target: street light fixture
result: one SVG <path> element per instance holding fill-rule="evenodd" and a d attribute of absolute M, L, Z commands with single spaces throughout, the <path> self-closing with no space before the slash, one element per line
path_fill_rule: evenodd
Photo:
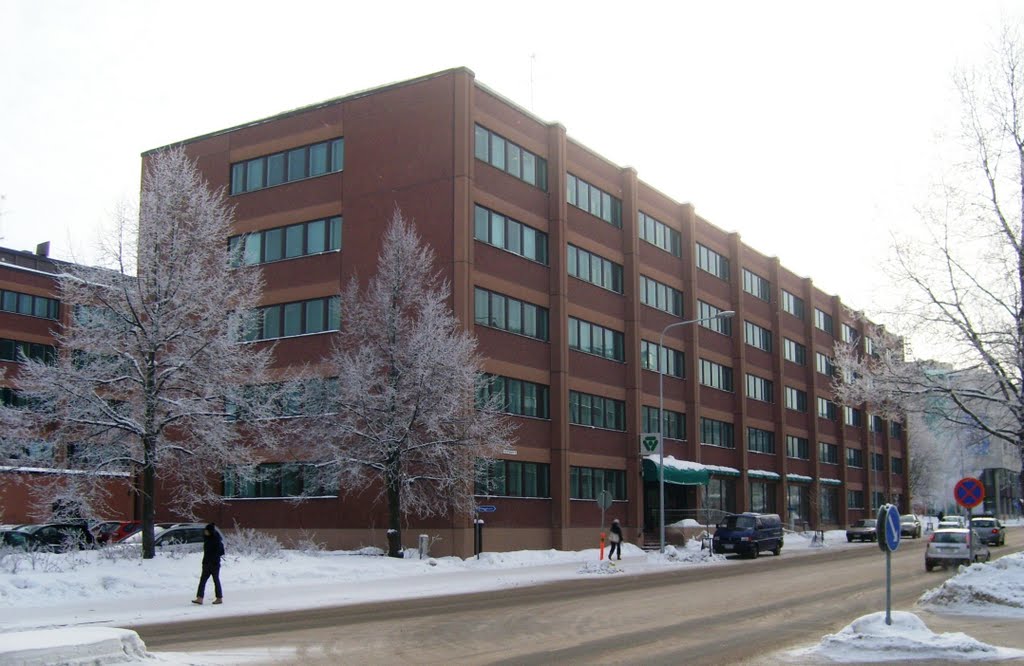
<path fill-rule="evenodd" d="M 729 318 L 735 315 L 734 311 L 729 310 L 720 312 L 713 316 L 671 323 L 662 329 L 659 339 L 658 355 L 659 389 L 659 489 L 659 530 L 660 536 L 659 540 L 661 553 L 665 553 L 665 474 L 664 470 L 665 466 L 664 441 L 665 435 L 664 400 L 664 370 L 662 366 L 662 357 L 664 346 L 664 337 L 666 332 L 674 327 L 714 320 Z"/>

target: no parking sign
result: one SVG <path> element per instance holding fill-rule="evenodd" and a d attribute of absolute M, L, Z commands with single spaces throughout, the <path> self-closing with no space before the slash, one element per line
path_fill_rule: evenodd
<path fill-rule="evenodd" d="M 983 502 L 985 495 L 984 485 L 979 479 L 971 477 L 966 477 L 957 482 L 954 488 L 954 496 L 956 501 L 960 506 L 970 509 L 975 507 Z"/>

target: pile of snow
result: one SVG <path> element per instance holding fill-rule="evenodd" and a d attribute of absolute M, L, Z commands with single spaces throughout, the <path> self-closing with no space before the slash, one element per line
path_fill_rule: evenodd
<path fill-rule="evenodd" d="M 836 634 L 826 635 L 816 646 L 788 652 L 788 656 L 799 659 L 826 660 L 837 662 L 891 662 L 909 660 L 965 661 L 1007 659 L 1024 657 L 1024 651 L 987 645 L 959 632 L 955 633 L 934 634 L 915 614 L 895 610 L 891 615 L 892 625 L 885 624 L 885 612 L 880 612 L 860 617 Z"/>
<path fill-rule="evenodd" d="M 946 580 L 942 585 L 925 593 L 918 603 L 936 612 L 1024 616 L 1024 551 L 1004 556 L 990 563 L 961 566 L 959 574 Z"/>
<path fill-rule="evenodd" d="M 597 562 L 591 561 L 584 561 L 577 573 L 584 574 L 609 575 L 622 574 L 627 571 L 614 561 L 606 560 L 602 560 Z"/>
<path fill-rule="evenodd" d="M 672 545 L 666 545 L 664 553 L 660 552 L 651 552 L 647 554 L 647 562 L 652 564 L 661 563 L 677 563 L 690 564 L 720 562 L 726 561 L 726 555 L 716 555 L 709 549 L 702 549 L 701 540 L 696 538 L 688 541 L 683 549 Z"/>
<path fill-rule="evenodd" d="M 3 657 L 5 662 L 25 666 L 45 666 L 51 664 L 105 664 L 136 663 L 150 658 L 144 644 L 136 632 L 117 628 L 83 628 L 71 627 L 57 631 L 49 630 L 3 633 Z"/>

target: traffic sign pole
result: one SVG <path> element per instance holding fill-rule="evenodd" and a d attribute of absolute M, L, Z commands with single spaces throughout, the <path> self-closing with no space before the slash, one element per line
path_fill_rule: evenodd
<path fill-rule="evenodd" d="M 886 556 L 886 614 L 885 621 L 887 625 L 892 625 L 891 610 L 891 553 L 898 549 L 901 535 L 900 528 L 900 518 L 898 508 L 891 504 L 886 504 L 879 507 L 876 524 L 876 532 L 879 546 Z"/>

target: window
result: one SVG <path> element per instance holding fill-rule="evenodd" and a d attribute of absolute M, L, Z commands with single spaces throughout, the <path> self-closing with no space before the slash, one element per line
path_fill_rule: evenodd
<path fill-rule="evenodd" d="M 824 442 L 819 442 L 819 458 L 821 463 L 828 464 L 838 465 L 839 463 L 838 445 Z"/>
<path fill-rule="evenodd" d="M 847 507 L 853 509 L 864 509 L 864 494 L 862 490 L 847 490 Z"/>
<path fill-rule="evenodd" d="M 497 460 L 490 460 L 479 465 L 475 485 L 475 495 L 510 497 L 527 497 L 550 498 L 550 465 L 543 463 Z"/>
<path fill-rule="evenodd" d="M 845 323 L 841 324 L 841 338 L 843 342 L 850 343 L 854 343 L 858 337 L 858 333 L 855 328 Z"/>
<path fill-rule="evenodd" d="M 700 359 L 700 384 L 725 391 L 733 391 L 733 381 L 732 368 L 704 359 Z"/>
<path fill-rule="evenodd" d="M 257 466 L 254 476 L 243 476 L 234 468 L 225 469 L 222 477 L 223 487 L 223 496 L 227 498 L 279 498 L 305 496 L 336 496 L 338 492 L 327 489 L 319 482 L 315 465 L 308 463 L 264 463 Z"/>
<path fill-rule="evenodd" d="M 744 268 L 742 271 L 744 291 L 764 301 L 770 301 L 770 296 L 771 292 L 770 283 L 762 277 Z"/>
<path fill-rule="evenodd" d="M 542 264 L 548 265 L 548 243 L 547 234 L 489 209 L 475 205 L 474 238 L 478 240 Z"/>
<path fill-rule="evenodd" d="M 706 508 L 727 513 L 736 513 L 735 486 L 735 480 L 727 478 L 713 477 L 709 481 L 707 486 L 706 503 Z"/>
<path fill-rule="evenodd" d="M 902 438 L 903 427 L 901 423 L 894 421 L 890 421 L 890 436 L 894 438 Z"/>
<path fill-rule="evenodd" d="M 667 347 L 662 348 L 661 352 L 660 367 L 658 361 L 658 344 L 651 342 L 642 339 L 640 352 L 641 368 L 657 372 L 660 371 L 667 375 L 679 378 L 683 378 L 685 374 L 684 354 L 680 351 Z"/>
<path fill-rule="evenodd" d="M 788 361 L 801 365 L 804 365 L 806 361 L 806 347 L 794 341 L 784 337 L 784 358 Z"/>
<path fill-rule="evenodd" d="M 792 387 L 787 386 L 785 389 L 785 404 L 786 408 L 794 411 L 803 412 L 807 412 L 807 396 L 806 392 Z"/>
<path fill-rule="evenodd" d="M 748 451 L 752 452 L 768 454 L 775 454 L 775 447 L 774 432 L 752 427 L 747 427 L 747 439 Z"/>
<path fill-rule="evenodd" d="M 656 433 L 663 432 L 665 437 L 673 439 L 685 440 L 686 436 L 685 431 L 686 425 L 685 414 L 668 410 L 664 411 L 664 430 L 660 430 L 657 417 L 658 411 L 658 407 L 643 406 L 642 410 L 643 428 L 642 432 L 647 433 Z"/>
<path fill-rule="evenodd" d="M 13 313 L 53 320 L 58 319 L 59 301 L 51 298 L 6 290 L 0 290 L 0 310 Z"/>
<path fill-rule="evenodd" d="M 236 195 L 299 180 L 344 170 L 344 138 L 338 138 L 240 162 L 231 165 L 231 194 Z"/>
<path fill-rule="evenodd" d="M 802 522 L 806 520 L 810 517 L 810 508 L 809 487 L 790 483 L 787 486 L 787 506 L 789 509 L 789 515 L 791 519 Z"/>
<path fill-rule="evenodd" d="M 569 348 L 586 353 L 600 356 L 614 361 L 624 361 L 624 334 L 598 325 L 571 317 L 568 318 L 569 339 Z"/>
<path fill-rule="evenodd" d="M 623 293 L 623 267 L 618 264 L 570 244 L 568 248 L 568 274 L 572 276 L 620 294 Z"/>
<path fill-rule="evenodd" d="M 682 292 L 645 276 L 641 274 L 640 279 L 641 294 L 641 303 L 669 313 L 679 317 L 683 317 L 683 297 Z"/>
<path fill-rule="evenodd" d="M 880 453 L 872 452 L 871 455 L 871 469 L 874 471 L 885 471 L 885 460 L 884 455 Z"/>
<path fill-rule="evenodd" d="M 570 173 L 567 173 L 567 202 L 572 205 L 601 219 L 618 228 L 622 228 L 622 204 L 621 200 Z"/>
<path fill-rule="evenodd" d="M 846 460 L 847 466 L 855 468 L 863 468 L 863 453 L 860 449 L 848 448 L 846 450 Z"/>
<path fill-rule="evenodd" d="M 821 524 L 838 523 L 838 510 L 839 500 L 838 489 L 831 487 L 822 485 L 819 489 L 820 518 Z"/>
<path fill-rule="evenodd" d="M 804 320 L 804 303 L 802 299 L 783 289 L 781 292 L 782 296 L 782 310 L 801 320 Z"/>
<path fill-rule="evenodd" d="M 57 355 L 56 346 L 5 339 L 0 339 L 0 361 L 17 362 L 22 362 L 22 356 L 29 359 L 51 364 L 55 363 Z"/>
<path fill-rule="evenodd" d="M 570 471 L 570 499 L 596 500 L 598 494 L 603 490 L 607 490 L 612 496 L 614 500 L 626 500 L 625 470 L 603 469 L 571 466 Z"/>
<path fill-rule="evenodd" d="M 340 330 L 341 321 L 340 298 L 336 296 L 290 303 L 280 304 L 259 308 L 250 328 L 244 336 L 247 341 L 262 340 Z"/>
<path fill-rule="evenodd" d="M 548 340 L 548 309 L 476 287 L 475 292 L 475 324 L 495 328 L 545 341 Z"/>
<path fill-rule="evenodd" d="M 835 403 L 823 397 L 819 397 L 816 399 L 817 405 L 817 413 L 818 417 L 833 421 L 837 421 L 837 407 Z"/>
<path fill-rule="evenodd" d="M 833 359 L 819 352 L 815 352 L 816 368 L 816 372 L 832 377 L 835 373 L 835 368 Z"/>
<path fill-rule="evenodd" d="M 761 513 L 770 513 L 775 511 L 776 504 L 775 500 L 776 484 L 763 481 L 750 481 L 751 493 L 751 511 Z"/>
<path fill-rule="evenodd" d="M 332 401 L 337 392 L 336 378 L 319 378 L 301 382 L 273 383 L 243 386 L 242 391 L 244 397 L 241 405 L 226 398 L 224 408 L 229 421 L 251 421 L 323 414 L 334 408 Z M 257 405 L 260 409 L 259 413 L 249 412 L 250 405 Z"/>
<path fill-rule="evenodd" d="M 885 432 L 884 421 L 881 417 L 877 415 L 869 414 L 868 417 L 869 432 L 883 433 Z"/>
<path fill-rule="evenodd" d="M 730 268 L 728 258 L 697 242 L 696 251 L 697 267 L 717 277 L 726 281 L 730 281 Z"/>
<path fill-rule="evenodd" d="M 769 353 L 772 351 L 772 338 L 769 330 L 749 321 L 744 321 L 745 343 Z"/>
<path fill-rule="evenodd" d="M 872 491 L 872 510 L 878 510 L 881 505 L 885 503 L 885 496 L 883 492 L 879 491 Z"/>
<path fill-rule="evenodd" d="M 545 159 L 517 145 L 480 125 L 475 125 L 475 157 L 521 180 L 542 190 L 547 191 L 547 163 Z"/>
<path fill-rule="evenodd" d="M 477 397 L 478 405 L 485 403 L 491 399 L 497 397 L 505 413 L 544 419 L 550 419 L 550 402 L 548 386 L 527 381 L 501 376 L 484 374 L 477 389 Z"/>
<path fill-rule="evenodd" d="M 734 424 L 703 417 L 701 417 L 700 423 L 701 429 L 700 436 L 702 444 L 719 447 L 733 449 L 735 448 L 734 434 Z"/>
<path fill-rule="evenodd" d="M 252 265 L 287 259 L 341 249 L 342 231 L 342 218 L 338 216 L 234 236 L 229 239 L 229 248 L 231 253 L 232 265 Z"/>
<path fill-rule="evenodd" d="M 626 430 L 625 415 L 625 402 L 619 400 L 573 391 L 569 391 L 570 423 L 574 424 L 622 431 Z"/>
<path fill-rule="evenodd" d="M 797 459 L 810 460 L 809 443 L 807 438 L 790 435 L 786 435 L 787 453 L 787 457 Z"/>
<path fill-rule="evenodd" d="M 834 333 L 832 316 L 817 308 L 814 309 L 815 320 L 815 327 L 832 335 Z"/>
<path fill-rule="evenodd" d="M 770 403 L 774 401 L 773 390 L 773 382 L 767 379 L 748 373 L 746 377 L 747 391 L 747 397 L 757 400 Z"/>
<path fill-rule="evenodd" d="M 844 423 L 849 426 L 857 427 L 861 427 L 862 423 L 861 411 L 855 408 L 844 406 L 843 410 L 844 412 Z"/>
<path fill-rule="evenodd" d="M 732 326 L 732 319 L 728 317 L 716 317 L 724 311 L 724 310 L 705 302 L 698 300 L 698 313 L 699 325 L 724 335 L 731 336 Z"/>
<path fill-rule="evenodd" d="M 638 215 L 638 228 L 639 238 L 677 257 L 681 257 L 681 234 L 663 223 L 639 210 Z"/>
<path fill-rule="evenodd" d="M 901 475 L 904 473 L 903 460 L 902 458 L 895 458 L 895 457 L 891 459 L 892 469 L 892 474 L 897 475 Z"/>

